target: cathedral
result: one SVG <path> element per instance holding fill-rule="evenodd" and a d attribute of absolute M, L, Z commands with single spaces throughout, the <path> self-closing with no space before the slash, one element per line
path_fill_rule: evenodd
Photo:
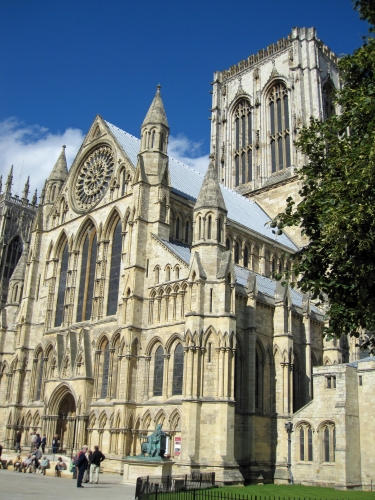
<path fill-rule="evenodd" d="M 345 438 L 350 429 L 360 429 L 361 408 L 366 404 L 365 393 L 358 395 L 363 385 L 368 392 L 375 368 L 371 358 L 362 360 L 355 344 L 342 339 L 325 342 L 321 334 L 325 316 L 307 296 L 273 279 L 274 273 L 290 268 L 290 257 L 304 241 L 297 230 L 280 236 L 270 226 L 271 219 L 282 209 L 289 194 L 298 199 L 299 183 L 296 173 L 304 160 L 292 144 L 311 116 L 323 120 L 335 112 L 331 95 L 340 86 L 336 55 L 318 39 L 314 28 L 294 28 L 289 36 L 225 70 L 216 72 L 212 83 L 211 152 L 205 176 L 168 155 L 169 127 L 159 85 L 142 125 L 139 139 L 97 115 L 68 171 L 64 146 L 52 169 L 37 204 L 36 194 L 30 203 L 28 181 L 20 198 L 12 194 L 13 169 L 9 174 L 0 197 L 0 329 L 0 441 L 6 449 L 12 449 L 16 431 L 22 431 L 22 445 L 28 445 L 31 431 L 46 433 L 48 445 L 56 433 L 60 438 L 60 448 L 70 453 L 84 444 L 99 446 L 107 456 L 106 469 L 122 473 L 124 457 L 139 455 L 142 443 L 159 423 L 168 434 L 166 454 L 173 461 L 173 472 L 214 471 L 218 482 L 231 484 L 293 481 L 342 487 L 364 487 L 371 469 L 351 470 Z M 366 453 L 366 442 L 357 444 L 354 460 Z M 345 395 L 351 389 L 353 408 L 347 407 Z M 357 419 L 348 420 L 356 403 Z"/>

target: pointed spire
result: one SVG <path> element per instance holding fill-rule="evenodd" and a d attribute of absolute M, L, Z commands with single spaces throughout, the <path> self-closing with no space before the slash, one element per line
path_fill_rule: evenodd
<path fill-rule="evenodd" d="M 0 195 L 2 191 L 2 175 L 0 175 Z"/>
<path fill-rule="evenodd" d="M 31 202 L 34 207 L 37 203 L 37 190 L 36 188 L 33 196 L 32 201 L 33 202 Z"/>
<path fill-rule="evenodd" d="M 25 184 L 22 196 L 23 199 L 27 200 L 28 198 L 30 187 L 29 178 L 30 180 L 29 175 Z"/>
<path fill-rule="evenodd" d="M 65 181 L 66 178 L 68 174 L 67 162 L 66 161 L 65 151 L 66 145 L 62 145 L 62 150 L 59 157 L 56 162 L 48 179 L 48 181 L 56 180 Z"/>
<path fill-rule="evenodd" d="M 161 87 L 159 83 L 157 86 L 157 91 L 149 109 L 143 122 L 142 127 L 148 124 L 161 124 L 169 128 L 164 106 L 163 103 L 160 91 Z"/>
<path fill-rule="evenodd" d="M 9 173 L 7 179 L 5 186 L 5 192 L 7 193 L 11 193 L 11 189 L 13 181 L 13 165 L 12 165 Z"/>
<path fill-rule="evenodd" d="M 196 210 L 202 208 L 219 208 L 225 211 L 227 211 L 220 185 L 218 179 L 217 170 L 214 163 L 213 159 L 211 158 L 209 165 L 200 190 L 194 209 Z"/>
<path fill-rule="evenodd" d="M 42 189 L 40 199 L 40 205 L 43 205 L 44 203 L 45 196 L 46 190 L 47 181 L 46 179 Z"/>

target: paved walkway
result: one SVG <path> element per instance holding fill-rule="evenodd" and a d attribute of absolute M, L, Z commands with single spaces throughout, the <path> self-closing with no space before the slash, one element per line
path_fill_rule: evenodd
<path fill-rule="evenodd" d="M 31 474 L 22 474 L 12 471 L 0 470 L 0 496 L 1 500 L 25 500 L 25 498 L 32 500 L 60 500 L 84 498 L 88 500 L 104 499 L 113 500 L 134 500 L 135 487 L 121 484 L 122 476 L 118 475 L 104 473 L 100 474 L 99 485 L 84 484 L 84 488 L 76 488 L 76 480 L 43 476 Z"/>

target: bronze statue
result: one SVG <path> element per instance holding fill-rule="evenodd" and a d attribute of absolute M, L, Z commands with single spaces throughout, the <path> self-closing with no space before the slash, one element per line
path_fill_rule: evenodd
<path fill-rule="evenodd" d="M 168 435 L 166 432 L 162 431 L 162 424 L 157 424 L 155 431 L 151 435 L 147 437 L 147 441 L 143 442 L 141 446 L 141 456 L 146 456 L 146 453 L 150 457 L 164 457 L 166 449 L 166 438 Z"/>

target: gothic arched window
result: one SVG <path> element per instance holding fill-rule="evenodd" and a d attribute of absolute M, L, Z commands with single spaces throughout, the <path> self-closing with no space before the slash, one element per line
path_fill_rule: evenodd
<path fill-rule="evenodd" d="M 186 221 L 185 228 L 185 242 L 188 243 L 189 241 L 189 221 Z"/>
<path fill-rule="evenodd" d="M 84 321 L 91 318 L 91 313 L 95 279 L 96 260 L 97 252 L 97 239 L 96 232 L 93 237 L 88 231 L 85 239 L 82 252 L 81 268 L 79 289 L 77 311 L 77 321 Z"/>
<path fill-rule="evenodd" d="M 333 101 L 333 95 L 334 89 L 332 85 L 328 82 L 326 82 L 323 86 L 323 108 L 324 120 L 328 119 L 331 116 L 335 114 L 335 109 Z"/>
<path fill-rule="evenodd" d="M 119 220 L 116 225 L 115 229 L 113 233 L 112 244 L 112 248 L 111 263 L 109 281 L 108 297 L 107 310 L 107 315 L 111 315 L 117 313 L 118 299 L 119 286 L 120 278 L 121 260 L 122 246 L 122 236 L 121 221 Z"/>
<path fill-rule="evenodd" d="M 59 281 L 57 297 L 56 309 L 55 320 L 55 327 L 59 326 L 63 323 L 64 303 L 65 293 L 67 276 L 69 255 L 68 252 L 68 243 L 66 242 L 62 253 L 61 260 Z"/>
<path fill-rule="evenodd" d="M 108 390 L 109 370 L 110 354 L 109 347 L 109 343 L 108 340 L 104 346 L 103 344 L 102 353 L 102 358 L 103 356 L 102 363 L 102 374 L 101 395 L 101 399 L 105 399 L 107 396 Z"/>
<path fill-rule="evenodd" d="M 207 238 L 210 239 L 211 239 L 212 227 L 212 218 L 210 214 L 208 217 L 208 219 L 207 234 Z"/>
<path fill-rule="evenodd" d="M 127 190 L 127 186 L 126 171 L 124 168 L 121 173 L 121 196 L 123 196 L 126 194 Z"/>
<path fill-rule="evenodd" d="M 174 354 L 173 380 L 172 395 L 182 395 L 183 378 L 184 356 L 184 352 L 182 344 L 179 343 L 176 347 Z"/>
<path fill-rule="evenodd" d="M 237 105 L 234 111 L 235 123 L 235 150 L 234 154 L 235 164 L 235 186 L 252 181 L 253 177 L 252 168 L 252 115 L 250 102 L 246 99 L 242 99 Z"/>
<path fill-rule="evenodd" d="M 312 430 L 309 426 L 307 436 L 308 434 L 308 461 L 313 461 L 313 449 L 312 434 Z"/>
<path fill-rule="evenodd" d="M 154 373 L 153 396 L 161 396 L 163 389 L 163 383 L 164 361 L 164 352 L 162 346 L 159 346 L 155 352 L 154 365 Z"/>
<path fill-rule="evenodd" d="M 257 344 L 256 348 L 255 379 L 255 409 L 263 411 L 263 358 L 261 350 Z"/>
<path fill-rule="evenodd" d="M 240 251 L 239 244 L 238 242 L 235 242 L 234 249 L 234 260 L 237 265 L 239 262 L 239 255 Z"/>
<path fill-rule="evenodd" d="M 180 236 L 180 217 L 177 217 L 176 222 L 176 239 L 178 240 Z"/>
<path fill-rule="evenodd" d="M 4 279 L 10 279 L 17 264 L 21 256 L 22 252 L 22 242 L 19 236 L 16 236 L 10 243 L 6 252 L 5 263 L 3 275 Z"/>
<path fill-rule="evenodd" d="M 300 461 L 304 461 L 305 459 L 305 431 L 304 427 L 301 427 L 300 430 Z"/>
<path fill-rule="evenodd" d="M 280 82 L 276 82 L 271 89 L 269 93 L 270 130 L 271 140 L 271 156 L 272 174 L 291 166 L 290 136 L 289 125 L 289 116 L 288 93 L 287 89 L 284 84 Z"/>
<path fill-rule="evenodd" d="M 330 462 L 330 434 L 329 429 L 327 426 L 324 430 L 323 438 L 324 442 L 324 462 Z"/>

